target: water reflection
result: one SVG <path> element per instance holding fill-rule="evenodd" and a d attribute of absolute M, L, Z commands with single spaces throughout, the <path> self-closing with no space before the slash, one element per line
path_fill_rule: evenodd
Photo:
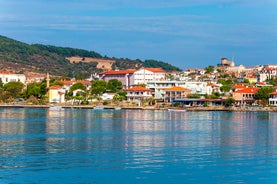
<path fill-rule="evenodd" d="M 224 182 L 228 183 L 228 179 L 232 179 L 236 182 L 246 181 L 247 175 L 253 175 L 267 169 L 271 172 L 274 167 L 266 164 L 276 160 L 276 126 L 277 115 L 273 113 L 211 112 L 187 112 L 183 113 L 177 112 L 134 110 L 97 110 L 63 109 L 59 110 L 43 109 L 0 109 L 0 129 L 1 137 L 0 144 L 1 148 L 0 153 L 0 171 L 4 169 L 21 168 L 25 171 L 58 170 L 68 168 L 86 168 L 103 171 L 112 170 L 122 171 L 131 170 L 139 170 L 138 178 L 148 178 L 144 174 L 153 174 L 164 171 L 174 184 L 174 179 L 190 175 L 192 181 L 201 182 L 197 174 L 201 173 L 214 176 L 213 181 Z M 254 167 L 254 171 L 242 173 L 231 173 L 235 170 L 241 172 L 248 166 Z M 169 168 L 175 168 L 174 172 Z M 175 176 L 177 171 L 179 175 Z"/>

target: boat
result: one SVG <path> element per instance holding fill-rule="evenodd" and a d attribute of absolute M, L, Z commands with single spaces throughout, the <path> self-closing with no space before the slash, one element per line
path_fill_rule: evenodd
<path fill-rule="evenodd" d="M 168 111 L 173 112 L 185 112 L 186 110 L 187 109 L 180 107 L 176 107 L 178 108 L 168 108 Z"/>
<path fill-rule="evenodd" d="M 119 106 L 114 107 L 115 110 L 121 110 L 121 107 Z"/>
<path fill-rule="evenodd" d="M 105 108 L 102 106 L 96 106 L 92 109 L 97 109 L 100 110 Z"/>
<path fill-rule="evenodd" d="M 51 110 L 61 110 L 62 108 L 62 106 L 60 105 L 53 105 L 48 108 Z"/>

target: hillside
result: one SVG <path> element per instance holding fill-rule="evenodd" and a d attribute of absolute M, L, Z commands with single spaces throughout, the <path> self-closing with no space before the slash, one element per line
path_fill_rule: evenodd
<path fill-rule="evenodd" d="M 18 73 L 31 72 L 44 73 L 48 72 L 53 75 L 72 77 L 82 78 L 90 76 L 91 74 L 113 69 L 128 69 L 132 68 L 137 69 L 141 67 L 160 67 L 167 71 L 174 71 L 172 70 L 180 71 L 180 69 L 164 62 L 153 60 L 148 60 L 144 61 L 119 58 L 112 58 L 104 57 L 100 54 L 93 51 L 89 51 L 81 49 L 51 46 L 47 45 L 35 44 L 31 45 L 24 43 L 2 36 L 0 36 L 0 70 L 9 70 Z"/>

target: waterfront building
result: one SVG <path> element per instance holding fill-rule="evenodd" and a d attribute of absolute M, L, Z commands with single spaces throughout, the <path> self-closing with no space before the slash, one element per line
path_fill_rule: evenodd
<path fill-rule="evenodd" d="M 273 106 L 277 106 L 277 91 L 270 93 L 269 101 L 269 105 Z"/>
<path fill-rule="evenodd" d="M 64 88 L 61 86 L 55 85 L 57 86 L 50 86 L 48 89 L 48 90 L 49 103 L 64 103 L 65 101 L 65 92 L 66 92 Z"/>
<path fill-rule="evenodd" d="M 207 94 L 209 95 L 213 93 L 214 92 L 219 92 L 220 90 L 220 86 L 218 85 L 205 82 L 191 81 L 179 81 L 173 80 L 175 81 L 167 80 L 161 80 L 157 81 L 148 81 L 146 85 L 147 88 L 153 90 L 155 99 L 163 99 L 164 101 L 165 95 L 165 89 L 177 86 L 189 89 L 190 90 L 192 94 L 198 94 L 203 96 Z"/>
<path fill-rule="evenodd" d="M 116 79 L 122 82 L 123 88 L 126 89 L 133 85 L 134 83 L 134 72 L 137 70 L 131 69 L 127 70 L 113 70 L 101 73 L 100 75 L 99 73 L 99 79 L 107 82 L 112 79 Z"/>
<path fill-rule="evenodd" d="M 0 71 L 0 79 L 4 85 L 5 84 L 11 82 L 23 82 L 21 83 L 25 84 L 26 78 L 27 77 L 23 74 L 16 74 L 4 71 Z"/>
<path fill-rule="evenodd" d="M 127 101 L 140 102 L 142 102 L 140 101 L 144 99 L 148 99 L 152 97 L 153 97 L 152 94 L 153 90 L 151 90 L 141 86 L 135 86 L 137 87 L 133 87 L 125 90 L 127 93 L 126 98 L 127 96 Z"/>
<path fill-rule="evenodd" d="M 174 87 L 164 89 L 165 91 L 165 101 L 168 102 L 172 102 L 176 99 L 182 99 L 187 97 L 191 92 L 191 90 L 189 90 L 189 89 L 178 86 L 174 86 Z"/>
<path fill-rule="evenodd" d="M 244 87 L 246 88 L 235 91 L 232 92 L 232 95 L 238 105 L 247 104 L 251 104 L 255 102 L 255 94 L 259 88 L 257 87 Z"/>
<path fill-rule="evenodd" d="M 146 85 L 147 88 L 153 90 L 154 98 L 157 99 L 164 99 L 165 95 L 165 90 L 163 89 L 172 87 L 176 86 L 180 86 L 178 85 L 182 82 L 180 81 L 173 81 L 165 80 L 162 80 L 158 81 L 148 81 Z"/>

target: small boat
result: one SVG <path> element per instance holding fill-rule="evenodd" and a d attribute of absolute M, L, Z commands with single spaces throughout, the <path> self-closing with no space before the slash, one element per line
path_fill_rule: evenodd
<path fill-rule="evenodd" d="M 58 105 L 52 105 L 54 106 L 50 106 L 49 109 L 52 110 L 58 110 L 62 109 L 62 106 Z"/>
<path fill-rule="evenodd" d="M 168 111 L 173 112 L 185 112 L 186 110 L 186 109 L 178 107 L 176 108 L 169 108 Z"/>
<path fill-rule="evenodd" d="M 100 109 L 98 110 L 103 109 L 105 108 L 102 106 L 96 106 L 92 109 Z"/>
<path fill-rule="evenodd" d="M 116 110 L 121 110 L 121 107 L 117 106 L 113 108 Z"/>

